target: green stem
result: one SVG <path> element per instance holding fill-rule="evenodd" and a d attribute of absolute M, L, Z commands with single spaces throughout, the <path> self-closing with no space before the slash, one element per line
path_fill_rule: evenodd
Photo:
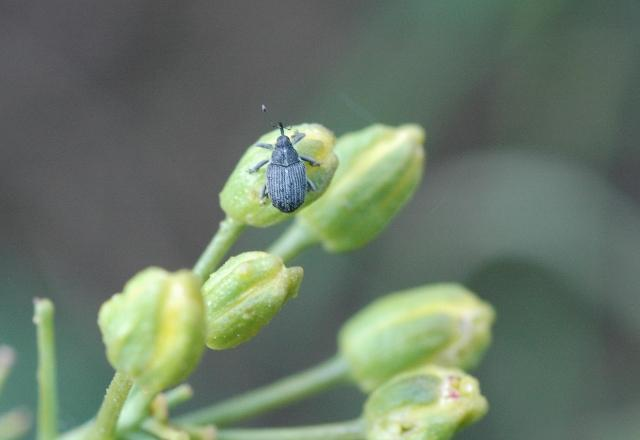
<path fill-rule="evenodd" d="M 190 385 L 186 384 L 182 384 L 164 393 L 166 400 L 167 406 L 170 410 L 189 400 L 193 397 L 193 390 Z"/>
<path fill-rule="evenodd" d="M 116 432 L 123 432 L 131 430 L 139 425 L 144 418 L 148 416 L 151 403 L 155 397 L 157 393 L 151 393 L 137 386 L 133 386 L 127 397 L 124 405 L 120 413 L 117 423 Z"/>
<path fill-rule="evenodd" d="M 42 440 L 56 439 L 57 434 L 57 411 L 58 405 L 56 379 L 55 339 L 54 330 L 54 305 L 49 299 L 35 299 L 34 304 L 35 311 L 33 320 L 37 327 L 38 366 L 37 375 L 39 389 L 37 427 L 37 439 Z"/>
<path fill-rule="evenodd" d="M 116 372 L 107 390 L 101 406 L 96 417 L 96 419 L 87 437 L 92 440 L 110 440 L 113 438 L 118 418 L 133 384 L 132 381 L 121 372 Z"/>
<path fill-rule="evenodd" d="M 362 419 L 356 419 L 356 420 L 330 424 L 284 428 L 230 429 L 221 430 L 217 432 L 216 440 L 361 440 L 365 439 L 365 427 Z"/>
<path fill-rule="evenodd" d="M 336 356 L 308 370 L 293 375 L 275 382 L 269 385 L 253 390 L 203 409 L 178 417 L 177 422 L 184 425 L 195 425 L 214 424 L 218 426 L 227 425 L 287 404 L 292 402 L 317 393 L 323 390 L 348 380 L 348 368 L 346 363 L 340 356 Z"/>
<path fill-rule="evenodd" d="M 209 276 L 218 266 L 228 251 L 238 238 L 245 226 L 244 225 L 228 217 L 221 222 L 217 231 L 194 266 L 193 270 L 204 282 Z"/>
<path fill-rule="evenodd" d="M 184 432 L 172 427 L 165 424 L 160 423 L 156 420 L 151 418 L 145 421 L 142 426 L 145 431 L 151 434 L 157 438 L 167 440 L 189 440 L 190 437 L 188 433 Z"/>
<path fill-rule="evenodd" d="M 144 425 L 153 420 L 158 421 L 158 420 L 167 421 L 169 414 L 169 410 L 189 400 L 193 395 L 193 390 L 188 384 L 184 384 L 160 394 L 146 394 L 143 390 L 138 389 L 134 386 L 127 399 L 119 417 L 116 428 L 116 432 L 119 438 L 123 434 L 128 434 L 140 425 Z M 156 424 L 152 424 L 151 426 L 156 426 Z"/>
<path fill-rule="evenodd" d="M 295 221 L 271 246 L 267 252 L 281 257 L 285 262 L 289 261 L 298 255 L 302 251 L 308 247 L 317 243 L 318 239 L 299 222 Z"/>

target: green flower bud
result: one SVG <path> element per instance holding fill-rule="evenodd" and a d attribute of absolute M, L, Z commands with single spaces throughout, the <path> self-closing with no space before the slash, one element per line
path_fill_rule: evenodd
<path fill-rule="evenodd" d="M 206 308 L 206 345 L 213 349 L 225 349 L 234 347 L 254 337 L 279 311 L 289 299 L 296 296 L 303 277 L 303 269 L 299 267 L 285 268 L 281 258 L 262 252 L 247 252 L 231 258 L 207 280 L 202 289 Z"/>
<path fill-rule="evenodd" d="M 455 284 L 438 284 L 424 286 L 388 295 L 375 301 L 352 317 L 342 328 L 339 335 L 339 351 L 349 365 L 352 376 L 363 390 L 370 391 L 396 374 L 408 369 L 431 363 L 467 369 L 475 365 L 489 345 L 494 314 L 493 309 L 462 286 Z"/>
<path fill-rule="evenodd" d="M 374 125 L 360 131 L 344 135 L 338 139 L 335 150 L 340 162 L 340 166 L 331 185 L 324 196 L 315 204 L 300 212 L 298 219 L 300 226 L 322 243 L 325 249 L 331 252 L 343 252 L 359 248 L 375 238 L 385 227 L 411 197 L 421 179 L 425 155 L 423 145 L 426 135 L 419 125 L 408 124 L 396 128 L 382 125 Z"/>
<path fill-rule="evenodd" d="M 448 440 L 460 429 L 478 420 L 485 415 L 488 409 L 487 401 L 480 393 L 478 380 L 456 369 L 450 369 L 434 366 L 428 366 L 398 375 L 375 390 L 369 397 L 365 405 L 364 415 L 367 427 L 367 440 Z"/>
<path fill-rule="evenodd" d="M 264 227 L 272 225 L 286 219 L 288 215 L 275 208 L 269 203 L 261 203 L 262 190 L 265 184 L 266 179 L 264 170 L 250 174 L 247 170 L 262 160 L 269 159 L 271 155 L 271 151 L 251 145 L 243 156 L 227 181 L 220 195 L 221 207 L 229 217 L 243 224 L 259 227 Z M 316 191 L 306 193 L 304 206 L 308 206 L 324 193 L 331 181 L 339 162 L 333 151 L 335 140 L 334 136 L 328 129 L 318 124 L 301 124 L 291 128 L 306 135 L 295 147 L 299 154 L 309 157 L 320 163 L 317 167 L 306 166 L 307 177 L 316 185 Z M 275 130 L 266 134 L 256 141 L 273 144 L 279 135 L 279 131 Z"/>
<path fill-rule="evenodd" d="M 107 350 L 107 357 L 114 368 L 130 377 L 142 388 L 149 392 L 158 392 L 185 379 L 198 363 L 204 349 L 204 337 L 205 331 L 204 310 L 199 278 L 189 271 L 184 270 L 172 274 L 160 268 L 151 267 L 137 274 L 126 284 L 122 293 L 115 295 L 101 306 L 98 321 Z"/>

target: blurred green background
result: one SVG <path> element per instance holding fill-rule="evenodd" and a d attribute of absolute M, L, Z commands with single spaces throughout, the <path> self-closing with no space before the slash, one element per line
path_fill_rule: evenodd
<path fill-rule="evenodd" d="M 35 331 L 31 322 L 33 296 L 49 296 L 56 302 L 62 428 L 69 428 L 94 414 L 111 375 L 95 320 L 99 305 L 139 269 L 152 264 L 174 269 L 191 265 L 222 218 L 216 196 L 242 151 L 277 120 L 321 122 L 339 134 L 374 123 L 418 122 L 427 129 L 429 158 L 424 181 L 414 199 L 377 241 L 356 253 L 335 256 L 313 248 L 295 261 L 306 268 L 301 294 L 250 344 L 226 352 L 208 352 L 191 382 L 197 390 L 191 408 L 245 390 L 309 366 L 333 354 L 338 326 L 356 310 L 385 292 L 437 281 L 461 281 L 493 304 L 498 312 L 494 344 L 476 374 L 491 405 L 489 416 L 457 437 L 463 439 L 640 439 L 640 147 L 640 4 L 637 0 L 439 1 L 181 2 L 119 0 L 107 2 L 5 0 L 0 3 L 0 340 L 17 348 L 19 359 L 0 402 L 0 412 L 19 404 L 35 410 Z M 329 422 L 358 415 L 363 397 L 347 387 L 254 421 L 255 426 Z M 247 231 L 233 251 L 264 248 L 279 234 L 283 227 Z M 271 109 L 266 116 L 259 111 L 263 102 Z"/>

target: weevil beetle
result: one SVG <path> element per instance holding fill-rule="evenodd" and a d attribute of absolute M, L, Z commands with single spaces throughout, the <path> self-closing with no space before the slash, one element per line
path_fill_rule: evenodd
<path fill-rule="evenodd" d="M 311 158 L 299 154 L 293 147 L 305 137 L 304 133 L 296 132 L 290 139 L 284 132 L 284 125 L 279 121 L 280 135 L 277 139 L 275 145 L 264 143 L 256 143 L 255 146 L 267 149 L 272 151 L 271 158 L 263 160 L 248 170 L 249 173 L 254 173 L 267 164 L 266 181 L 261 194 L 262 202 L 267 196 L 271 199 L 272 205 L 282 212 L 289 213 L 294 211 L 304 203 L 306 191 L 316 191 L 316 186 L 308 178 L 303 160 L 313 166 L 321 165 Z"/>

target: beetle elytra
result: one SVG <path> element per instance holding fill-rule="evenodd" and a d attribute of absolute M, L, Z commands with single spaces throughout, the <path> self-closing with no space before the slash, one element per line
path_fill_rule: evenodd
<path fill-rule="evenodd" d="M 267 149 L 272 151 L 271 158 L 262 160 L 247 171 L 254 174 L 267 163 L 266 182 L 261 193 L 261 201 L 268 197 L 272 200 L 272 205 L 282 212 L 289 213 L 294 211 L 304 203 L 306 192 L 316 190 L 315 185 L 307 177 L 304 161 L 313 166 L 321 165 L 311 158 L 298 154 L 294 146 L 304 138 L 305 133 L 296 132 L 290 139 L 284 132 L 284 125 L 279 121 L 280 135 L 277 139 L 275 145 L 264 143 L 258 143 L 254 146 Z"/>

